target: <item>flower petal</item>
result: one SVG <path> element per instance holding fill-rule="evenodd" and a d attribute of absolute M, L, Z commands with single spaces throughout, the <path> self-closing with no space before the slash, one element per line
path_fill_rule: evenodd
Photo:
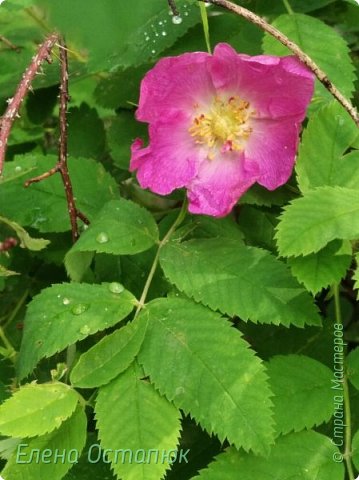
<path fill-rule="evenodd" d="M 228 152 L 221 155 L 219 153 L 214 160 L 204 160 L 201 164 L 198 174 L 188 187 L 189 211 L 196 214 L 204 214 L 219 217 L 227 215 L 231 210 L 241 195 L 256 181 L 257 175 L 255 164 L 252 171 L 244 169 L 242 155 L 230 155 Z"/>
<path fill-rule="evenodd" d="M 256 109 L 256 117 L 261 118 L 277 118 L 291 116 L 296 116 L 295 121 L 300 122 L 305 118 L 306 110 L 314 91 L 314 74 L 294 56 L 278 57 L 262 55 L 251 57 L 247 55 L 239 55 L 227 44 L 219 44 L 215 50 L 211 70 L 213 82 L 216 88 L 223 91 L 228 91 L 240 96 L 251 103 L 252 108 Z"/>
<path fill-rule="evenodd" d="M 202 99 L 206 102 L 214 93 L 214 89 L 209 71 L 206 64 L 212 59 L 209 54 L 202 52 L 194 52 L 172 57 L 163 58 L 147 73 L 141 83 L 140 100 L 136 116 L 138 120 L 146 122 L 152 122 L 159 119 L 164 115 L 169 119 L 172 115 L 176 116 L 179 111 L 188 115 L 192 115 L 193 105 L 197 103 Z"/>
<path fill-rule="evenodd" d="M 130 171 L 137 170 L 137 178 L 142 188 L 150 188 L 153 192 L 164 195 L 171 193 L 175 189 L 184 187 L 193 179 L 197 172 L 200 159 L 197 150 L 193 147 L 192 140 L 182 122 L 178 120 L 175 122 L 163 124 L 158 122 L 150 125 L 150 143 L 148 147 L 142 148 L 142 142 L 139 138 L 133 143 L 131 148 L 132 154 L 130 164 Z"/>
<path fill-rule="evenodd" d="M 289 178 L 293 170 L 298 143 L 300 126 L 293 121 L 294 120 L 290 118 L 285 121 L 283 119 L 277 120 L 267 120 L 263 119 L 255 120 L 253 126 L 253 131 L 246 146 L 245 153 L 245 165 L 255 165 L 261 173 L 258 179 L 258 183 L 270 190 L 272 190 L 284 184 Z"/>

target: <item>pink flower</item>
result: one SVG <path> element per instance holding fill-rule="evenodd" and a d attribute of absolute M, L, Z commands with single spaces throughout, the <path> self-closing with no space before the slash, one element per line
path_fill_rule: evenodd
<path fill-rule="evenodd" d="M 136 113 L 137 120 L 149 123 L 149 145 L 142 149 L 143 143 L 139 138 L 132 145 L 131 171 L 137 170 L 137 177 L 141 186 L 159 194 L 166 195 L 178 188 L 188 188 L 189 212 L 219 217 L 228 214 L 241 195 L 256 181 L 271 191 L 288 181 L 293 168 L 299 139 L 300 126 L 313 93 L 314 85 L 314 75 L 294 57 L 250 56 L 236 53 L 228 44 L 218 44 L 213 55 L 201 52 L 188 53 L 175 57 L 162 58 L 142 79 L 139 107 Z"/>

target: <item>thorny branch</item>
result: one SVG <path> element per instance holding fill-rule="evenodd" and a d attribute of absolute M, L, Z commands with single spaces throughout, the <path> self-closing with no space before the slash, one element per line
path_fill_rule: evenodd
<path fill-rule="evenodd" d="M 342 105 L 352 118 L 359 128 L 359 115 L 357 110 L 352 104 L 338 89 L 331 81 L 325 73 L 320 68 L 306 53 L 302 51 L 300 47 L 281 32 L 267 22 L 261 17 L 249 10 L 233 3 L 227 0 L 198 0 L 204 2 L 219 6 L 244 18 L 250 22 L 256 25 L 264 31 L 268 33 L 275 38 L 290 50 L 314 73 L 317 78 L 341 105 Z"/>
<path fill-rule="evenodd" d="M 60 62 L 61 72 L 60 93 L 59 124 L 60 128 L 59 149 L 58 162 L 53 168 L 46 172 L 25 182 L 25 188 L 34 183 L 39 182 L 59 172 L 61 176 L 64 186 L 70 219 L 73 243 L 79 238 L 79 232 L 76 218 L 80 218 L 85 224 L 89 224 L 89 221 L 85 215 L 76 208 L 71 180 L 69 174 L 67 160 L 68 155 L 67 150 L 67 110 L 69 98 L 68 87 L 68 64 L 67 49 L 63 39 L 59 37 Z"/>
<path fill-rule="evenodd" d="M 43 62 L 47 60 L 50 64 L 52 60 L 50 54 L 53 47 L 58 40 L 58 34 L 54 33 L 49 36 L 39 48 L 38 52 L 32 59 L 31 63 L 24 73 L 13 98 L 8 99 L 8 106 L 3 116 L 0 120 L 0 177 L 2 174 L 8 138 L 15 119 L 19 117 L 19 111 L 22 104 L 27 93 L 31 88 L 31 84 L 36 75 L 39 71 Z"/>
<path fill-rule="evenodd" d="M 176 0 L 168 0 L 168 3 L 171 11 L 174 16 L 179 16 L 179 12 L 176 6 L 175 1 Z"/>
<path fill-rule="evenodd" d="M 60 173 L 64 186 L 70 219 L 73 242 L 75 242 L 79 236 L 79 232 L 77 222 L 77 217 L 86 224 L 90 223 L 85 215 L 76 208 L 71 181 L 68 170 L 67 161 L 67 107 L 69 98 L 68 91 L 68 69 L 67 48 L 62 38 L 56 33 L 51 33 L 39 48 L 37 53 L 32 59 L 31 63 L 24 74 L 13 98 L 8 99 L 8 106 L 4 115 L 0 121 L 0 177 L 2 174 L 8 138 L 15 119 L 19 117 L 19 111 L 21 106 L 28 91 L 31 90 L 31 84 L 36 75 L 39 71 L 43 62 L 52 63 L 50 55 L 54 46 L 58 44 L 60 51 L 61 79 L 60 80 L 60 106 L 59 121 L 60 127 L 59 150 L 59 156 L 57 164 L 50 170 L 40 175 L 25 182 L 25 187 L 48 178 L 58 172 Z"/>

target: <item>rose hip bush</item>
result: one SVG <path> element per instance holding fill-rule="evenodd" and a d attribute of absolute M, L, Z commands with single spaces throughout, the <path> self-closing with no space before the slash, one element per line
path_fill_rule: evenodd
<path fill-rule="evenodd" d="M 359 43 L 359 8 L 355 0 L 238 1 L 252 12 L 287 37 L 286 46 L 247 19 L 223 8 L 223 0 L 212 0 L 209 5 L 193 0 L 177 0 L 171 12 L 167 0 L 98 1 L 92 0 L 6 0 L 0 4 L 0 171 L 0 432 L 0 468 L 4 480 L 75 479 L 101 478 L 131 480 L 245 480 L 254 479 L 355 480 L 359 472 L 359 335 L 358 311 L 359 165 L 358 91 Z M 294 41 L 310 59 L 309 63 L 288 48 Z M 319 83 L 317 65 L 327 77 Z"/>

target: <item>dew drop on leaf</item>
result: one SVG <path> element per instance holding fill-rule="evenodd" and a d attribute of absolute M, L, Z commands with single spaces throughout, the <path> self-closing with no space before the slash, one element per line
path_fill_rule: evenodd
<path fill-rule="evenodd" d="M 69 305 L 70 303 L 70 299 L 69 299 L 66 297 L 64 297 L 62 301 L 63 304 L 65 305 Z"/>
<path fill-rule="evenodd" d="M 82 328 L 81 326 L 80 333 L 84 335 L 88 335 L 89 334 L 91 330 L 89 326 L 88 325 L 84 325 Z"/>
<path fill-rule="evenodd" d="M 172 23 L 177 25 L 182 23 L 183 20 L 181 16 L 178 16 L 176 15 L 172 17 Z"/>
<path fill-rule="evenodd" d="M 98 234 L 96 238 L 96 241 L 101 244 L 106 243 L 109 241 L 109 237 L 108 236 L 105 232 L 102 232 Z"/>
<path fill-rule="evenodd" d="M 80 315 L 86 311 L 89 307 L 88 305 L 84 304 L 75 304 L 71 311 L 74 315 Z"/>
<path fill-rule="evenodd" d="M 110 292 L 118 294 L 123 292 L 124 290 L 124 286 L 121 284 L 117 282 L 112 282 L 111 284 L 110 282 L 108 289 L 109 287 Z"/>

